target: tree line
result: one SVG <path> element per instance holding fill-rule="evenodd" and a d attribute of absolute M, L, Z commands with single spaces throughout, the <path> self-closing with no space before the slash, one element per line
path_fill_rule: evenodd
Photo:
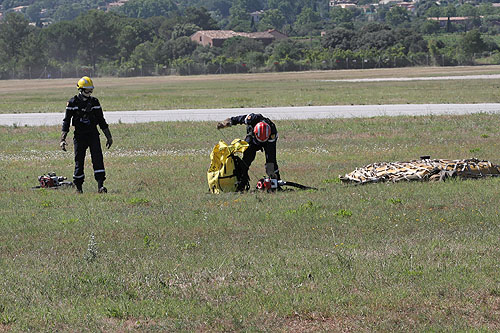
<path fill-rule="evenodd" d="M 291 25 L 288 30 L 294 31 L 291 37 L 266 46 L 256 40 L 240 37 L 228 39 L 221 48 L 204 47 L 192 42 L 189 36 L 199 30 L 220 29 L 221 22 L 205 7 L 169 8 L 165 15 L 156 16 L 154 7 L 138 10 L 142 7 L 122 7 L 128 14 L 112 11 L 90 10 L 80 14 L 75 19 L 57 22 L 45 27 L 32 25 L 26 15 L 19 13 L 7 13 L 0 24 L 0 78 L 74 77 L 82 74 L 126 76 L 138 75 L 191 74 L 348 68 L 364 68 L 421 65 L 460 65 L 473 63 L 475 57 L 486 54 L 495 59 L 500 59 L 496 42 L 488 36 L 481 19 L 477 22 L 471 21 L 468 26 L 450 25 L 449 30 L 460 31 L 459 37 L 450 42 L 442 39 L 436 33 L 441 31 L 437 22 L 411 17 L 405 8 L 393 7 L 385 12 L 379 9 L 378 14 L 384 18 L 366 22 L 356 17 L 357 10 L 334 8 L 328 11 L 328 22 L 323 20 L 319 9 L 314 7 L 287 8 L 296 14 L 293 22 L 270 8 L 257 23 L 248 17 L 249 10 L 256 9 L 254 1 L 238 0 L 228 10 L 227 23 L 236 30 L 254 31 Z M 274 5 L 290 7 L 300 1 L 274 1 Z M 131 0 L 125 4 L 136 5 L 147 0 Z M 319 39 L 320 31 L 324 31 L 324 35 Z M 425 12 L 432 12 L 431 5 Z M 148 0 L 157 4 L 161 2 Z"/>

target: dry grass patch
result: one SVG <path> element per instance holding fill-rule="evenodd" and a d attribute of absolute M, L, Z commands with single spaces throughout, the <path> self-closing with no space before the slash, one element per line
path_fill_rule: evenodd
<path fill-rule="evenodd" d="M 362 332 L 363 330 L 361 323 L 363 319 L 348 316 L 342 317 L 324 317 L 320 314 L 312 313 L 304 316 L 298 314 L 284 319 L 278 330 L 281 332 L 307 333 L 311 332 Z"/>
<path fill-rule="evenodd" d="M 116 318 L 109 317 L 102 319 L 100 329 L 107 332 L 123 333 L 130 332 L 141 332 L 150 330 L 155 328 L 158 330 L 160 330 L 156 321 L 147 319 L 135 318 L 118 319 Z"/>
<path fill-rule="evenodd" d="M 486 66 L 437 67 L 421 67 L 355 70 L 339 70 L 295 72 L 238 74 L 182 76 L 168 76 L 134 77 L 119 78 L 113 77 L 93 77 L 98 89 L 112 87 L 118 85 L 128 87 L 136 87 L 139 85 L 150 85 L 173 84 L 186 82 L 215 81 L 213 82 L 230 81 L 270 81 L 281 80 L 285 81 L 294 80 L 350 79 L 357 78 L 371 78 L 427 76 L 494 74 L 500 73 L 500 65 L 490 65 Z M 43 79 L 21 80 L 0 80 L 0 95 L 7 93 L 33 91 L 40 90 L 40 87 L 51 87 L 51 89 L 65 89 L 72 88 L 76 86 L 75 78 L 65 78 L 63 79 Z"/>
<path fill-rule="evenodd" d="M 497 101 L 496 84 L 499 80 L 461 80 L 457 81 L 383 82 L 354 83 L 344 82 L 324 82 L 330 80 L 366 78 L 442 76 L 490 74 L 500 73 L 500 66 L 482 66 L 480 67 L 425 67 L 359 70 L 349 70 L 223 75 L 138 77 L 132 78 L 122 78 L 100 77 L 95 78 L 96 90 L 94 95 L 99 98 L 105 111 L 219 108 L 231 108 L 314 105 L 384 104 L 399 103 L 476 103 Z M 76 93 L 75 84 L 76 79 L 15 80 L 0 81 L 0 113 L 49 112 L 63 112 L 66 101 Z"/>

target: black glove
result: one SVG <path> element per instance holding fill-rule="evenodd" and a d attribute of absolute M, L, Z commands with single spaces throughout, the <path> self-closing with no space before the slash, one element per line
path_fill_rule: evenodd
<path fill-rule="evenodd" d="M 230 118 L 228 118 L 223 121 L 218 123 L 217 125 L 217 129 L 221 129 L 224 128 L 229 127 L 233 124 L 232 123 Z"/>
<path fill-rule="evenodd" d="M 59 144 L 60 146 L 63 151 L 68 151 L 66 150 L 66 146 L 67 144 L 66 139 L 68 132 L 66 132 L 62 131 L 60 139 L 60 144 Z"/>
<path fill-rule="evenodd" d="M 106 141 L 106 147 L 109 149 L 111 146 L 113 142 L 112 136 L 110 131 L 109 128 L 107 128 L 103 130 L 103 132 L 107 140 Z"/>

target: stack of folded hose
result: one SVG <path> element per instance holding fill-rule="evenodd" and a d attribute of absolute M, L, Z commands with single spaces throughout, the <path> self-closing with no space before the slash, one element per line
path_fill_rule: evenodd
<path fill-rule="evenodd" d="M 414 160 L 407 162 L 386 162 L 369 164 L 361 168 L 357 168 L 353 171 L 340 177 L 341 182 L 361 184 L 387 181 L 396 182 L 404 180 L 435 181 L 444 180 L 451 177 L 468 178 L 478 178 L 500 176 L 500 166 L 495 165 L 488 161 L 482 161 L 475 158 L 458 160 L 435 159 L 425 158 L 418 160 Z"/>

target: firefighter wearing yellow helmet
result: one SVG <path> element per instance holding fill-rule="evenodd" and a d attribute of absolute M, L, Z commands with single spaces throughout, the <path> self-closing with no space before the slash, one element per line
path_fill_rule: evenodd
<path fill-rule="evenodd" d="M 90 77 L 86 76 L 84 76 L 78 81 L 77 86 L 78 89 L 92 89 L 93 91 L 94 87 L 93 82 Z"/>
<path fill-rule="evenodd" d="M 112 136 L 107 123 L 104 117 L 102 109 L 98 99 L 90 95 L 93 93 L 94 85 L 92 80 L 89 76 L 84 76 L 77 82 L 77 86 L 79 93 L 70 99 L 67 103 L 64 119 L 63 120 L 60 146 L 63 151 L 66 151 L 66 138 L 71 125 L 74 126 L 74 139 L 73 137 L 75 160 L 75 168 L 73 178 L 78 193 L 83 193 L 82 187 L 85 179 L 84 168 L 84 164 L 87 148 L 91 149 L 90 150 L 94 172 L 94 177 L 98 184 L 97 188 L 99 193 L 106 193 L 107 190 L 103 183 L 106 178 L 101 145 L 97 125 L 101 128 L 106 138 L 106 146 L 109 150 L 113 142 Z"/>

